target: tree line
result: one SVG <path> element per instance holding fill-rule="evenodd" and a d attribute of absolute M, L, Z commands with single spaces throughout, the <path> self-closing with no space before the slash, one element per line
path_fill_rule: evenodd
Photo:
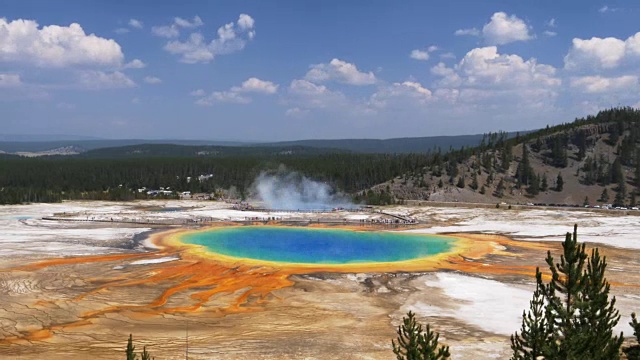
<path fill-rule="evenodd" d="M 176 191 L 212 193 L 220 189 L 236 188 L 240 197 L 246 196 L 257 176 L 262 172 L 275 171 L 283 166 L 319 181 L 329 183 L 339 191 L 353 193 L 370 187 L 418 167 L 426 166 L 433 155 L 427 154 L 330 154 L 295 156 L 234 156 L 218 158 L 199 157 L 181 158 L 170 158 L 96 159 L 57 157 L 25 158 L 8 157 L 0 158 L 0 204 L 31 202 L 55 202 L 63 200 L 130 200 L 147 197 L 145 192 L 140 193 L 136 190 L 145 187 L 149 189 L 169 188 Z M 205 180 L 198 180 L 199 175 L 211 175 Z"/>

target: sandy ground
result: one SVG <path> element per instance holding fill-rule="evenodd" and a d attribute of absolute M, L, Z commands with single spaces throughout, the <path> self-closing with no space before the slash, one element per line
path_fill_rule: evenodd
<path fill-rule="evenodd" d="M 558 253 L 559 243 L 576 222 L 579 226 L 579 239 L 600 248 L 609 262 L 608 275 L 622 318 L 616 330 L 632 333 L 627 323 L 631 312 L 640 310 L 640 216 L 590 211 L 478 209 L 471 208 L 389 207 L 386 211 L 419 219 L 421 223 L 405 231 L 425 233 L 478 233 L 504 235 L 479 237 L 476 241 L 490 244 L 495 251 L 443 262 L 437 271 L 348 273 L 338 272 L 293 273 L 283 269 L 241 265 L 224 266 L 188 256 L 178 250 L 152 249 L 145 240 L 150 233 L 168 229 L 162 226 L 112 223 L 47 221 L 40 218 L 55 214 L 80 219 L 187 219 L 208 217 L 223 220 L 243 220 L 247 217 L 276 216 L 283 219 L 316 219 L 318 214 L 304 214 L 243 212 L 229 209 L 227 203 L 179 201 L 150 201 L 133 203 L 81 202 L 0 207 L 0 358 L 41 359 L 122 358 L 127 336 L 133 332 L 138 350 L 145 344 L 157 359 L 184 359 L 188 326 L 190 359 L 393 359 L 390 342 L 403 315 L 410 310 L 441 334 L 441 340 L 451 346 L 452 359 L 506 359 L 510 356 L 508 337 L 519 328 L 521 312 L 527 307 L 533 288 L 533 268 L 543 266 L 546 249 Z M 328 218 L 362 220 L 380 215 L 341 213 L 326 214 Z"/>

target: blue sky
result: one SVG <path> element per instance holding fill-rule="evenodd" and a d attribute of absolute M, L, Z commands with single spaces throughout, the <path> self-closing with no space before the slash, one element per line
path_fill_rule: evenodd
<path fill-rule="evenodd" d="M 615 105 L 640 106 L 639 76 L 640 72 L 640 3 L 636 1 L 367 1 L 52 1 L 4 0 L 0 17 L 0 134 L 69 134 L 116 138 L 163 138 L 267 141 L 315 138 L 380 138 L 468 134 L 502 130 L 525 130 L 563 122 Z"/>

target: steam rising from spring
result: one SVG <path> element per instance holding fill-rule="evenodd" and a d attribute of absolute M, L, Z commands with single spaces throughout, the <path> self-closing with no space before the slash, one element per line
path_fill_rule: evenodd
<path fill-rule="evenodd" d="M 258 176 L 254 184 L 257 195 L 264 203 L 267 208 L 283 210 L 328 210 L 334 208 L 353 208 L 354 206 L 348 197 L 342 194 L 336 193 L 328 184 L 312 180 L 295 172 L 279 171 L 275 174 L 268 174 L 264 172 Z"/>

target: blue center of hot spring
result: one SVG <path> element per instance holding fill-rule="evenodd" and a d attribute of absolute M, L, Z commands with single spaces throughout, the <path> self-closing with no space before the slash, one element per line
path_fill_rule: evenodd
<path fill-rule="evenodd" d="M 187 243 L 205 246 L 208 251 L 237 258 L 245 258 L 275 262 L 306 264 L 338 264 L 384 262 L 394 262 L 421 258 L 449 251 L 454 239 L 439 236 L 390 232 L 356 231 L 337 229 L 289 228 L 277 227 L 250 227 L 241 227 L 223 228 L 189 234 L 182 239 Z"/>

